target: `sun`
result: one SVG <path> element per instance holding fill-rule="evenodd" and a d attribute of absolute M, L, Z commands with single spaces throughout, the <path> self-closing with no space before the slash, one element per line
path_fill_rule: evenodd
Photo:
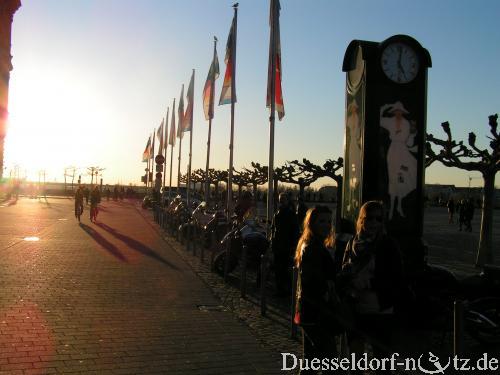
<path fill-rule="evenodd" d="M 62 176 L 64 167 L 71 165 L 84 165 L 92 162 L 92 151 L 98 135 L 105 133 L 105 123 L 110 120 L 98 91 L 92 88 L 83 78 L 81 74 L 62 69 L 41 74 L 39 69 L 30 69 L 12 74 L 9 93 L 9 119 L 5 151 L 7 163 L 19 165 L 25 172 L 28 179 L 37 180 L 39 170 L 46 170 L 51 179 Z"/>

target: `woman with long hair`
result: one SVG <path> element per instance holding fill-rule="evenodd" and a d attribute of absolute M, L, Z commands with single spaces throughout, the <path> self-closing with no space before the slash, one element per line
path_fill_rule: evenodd
<path fill-rule="evenodd" d="M 337 280 L 339 284 L 338 288 L 346 298 L 350 300 L 356 317 L 357 327 L 356 332 L 348 332 L 348 340 L 351 351 L 360 354 L 365 351 L 365 343 L 370 342 L 375 357 L 380 358 L 390 353 L 390 346 L 394 308 L 401 293 L 403 285 L 403 277 L 401 257 L 397 243 L 386 234 L 385 221 L 386 214 L 383 203 L 379 201 L 368 201 L 361 206 L 356 225 L 356 233 L 346 246 L 341 272 Z"/>
<path fill-rule="evenodd" d="M 301 360 L 301 373 L 317 373 L 310 362 L 315 358 L 321 360 L 325 358 L 331 358 L 337 353 L 336 346 L 335 334 L 332 330 L 333 316 L 331 310 L 331 300 L 337 298 L 334 287 L 335 269 L 334 262 L 326 247 L 333 247 L 334 239 L 332 225 L 332 212 L 327 206 L 317 206 L 308 210 L 304 220 L 303 231 L 298 243 L 295 256 L 295 264 L 298 270 L 297 293 L 294 321 L 302 327 L 303 337 L 303 360 Z"/>

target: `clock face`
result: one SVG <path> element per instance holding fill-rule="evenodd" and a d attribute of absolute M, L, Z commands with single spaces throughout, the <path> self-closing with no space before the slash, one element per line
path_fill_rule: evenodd
<path fill-rule="evenodd" d="M 419 62 L 417 54 L 411 47 L 403 43 L 397 42 L 389 45 L 382 51 L 381 62 L 382 70 L 389 79 L 397 83 L 407 83 L 413 80 L 417 76 L 419 69 Z"/>
<path fill-rule="evenodd" d="M 354 69 L 348 72 L 348 79 L 350 87 L 353 89 L 357 88 L 363 76 L 365 65 L 364 61 L 362 57 L 361 47 L 358 47 L 356 54 L 356 64 Z"/>

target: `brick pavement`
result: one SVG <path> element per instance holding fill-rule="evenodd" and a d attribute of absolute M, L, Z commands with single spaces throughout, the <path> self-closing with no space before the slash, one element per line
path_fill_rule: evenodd
<path fill-rule="evenodd" d="M 0 286 L 0 374 L 45 374 L 64 373 L 99 374 L 269 374 L 280 372 L 281 360 L 279 353 L 263 343 L 227 309 L 211 308 L 221 305 L 220 301 L 168 241 L 164 240 L 146 218 L 131 204 L 124 202 L 104 202 L 96 225 L 88 222 L 88 207 L 81 225 L 77 224 L 72 212 L 73 202 L 67 199 L 51 199 L 44 201 L 21 199 L 16 205 L 0 208 Z M 23 236 L 39 236 L 41 241 L 33 242 L 22 241 Z"/>

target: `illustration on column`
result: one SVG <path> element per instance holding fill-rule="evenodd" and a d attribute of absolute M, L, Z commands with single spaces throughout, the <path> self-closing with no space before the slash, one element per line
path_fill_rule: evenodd
<path fill-rule="evenodd" d="M 348 105 L 347 109 L 346 128 L 345 174 L 346 187 L 344 191 L 347 192 L 344 199 L 346 212 L 351 215 L 357 214 L 360 204 L 359 197 L 360 193 L 361 169 L 362 151 L 361 144 L 362 140 L 361 123 L 360 108 L 355 98 Z"/>
<path fill-rule="evenodd" d="M 402 204 L 403 199 L 416 188 L 417 170 L 417 158 L 412 154 L 417 152 L 418 146 L 414 144 L 417 133 L 416 128 L 410 121 L 411 115 L 405 108 L 401 102 L 398 101 L 392 104 L 385 104 L 380 109 L 380 125 L 383 129 L 387 130 L 390 141 L 386 156 L 388 177 L 388 192 L 390 199 L 389 220 L 391 220 L 395 211 L 403 218 L 405 217 Z"/>

